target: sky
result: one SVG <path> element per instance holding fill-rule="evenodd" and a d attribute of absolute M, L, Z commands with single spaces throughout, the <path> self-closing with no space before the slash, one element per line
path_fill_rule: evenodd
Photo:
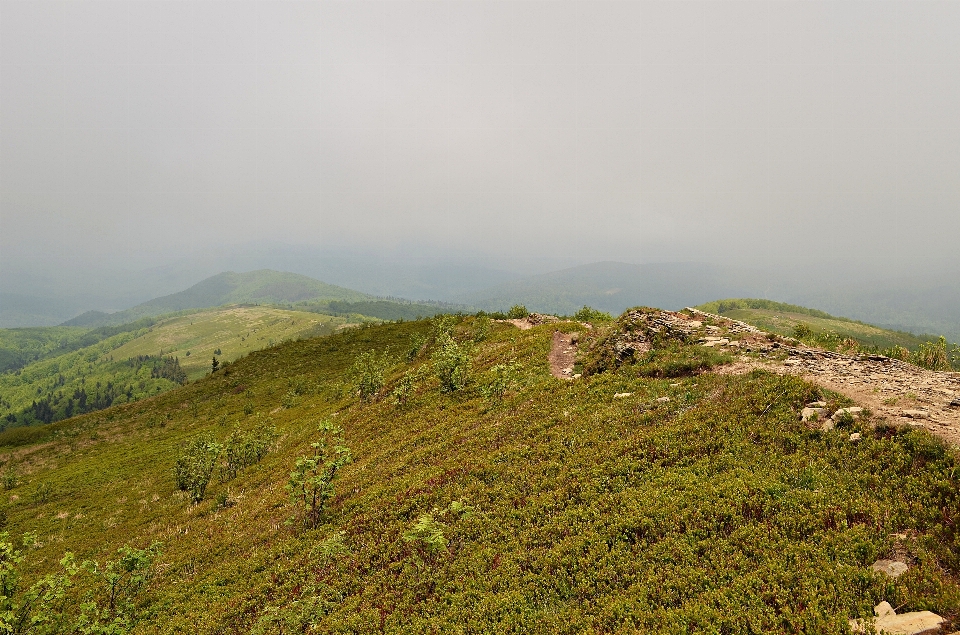
<path fill-rule="evenodd" d="M 886 272 L 919 271 L 960 264 L 960 2 L 799 2 L 495 1 L 365 2 L 201 1 L 0 1 L 0 289 L 31 269 L 46 266 L 77 277 L 104 267 L 150 267 L 213 250 L 228 252 L 259 243 L 423 256 L 427 254 L 495 259 L 522 255 L 557 262 L 723 261 L 762 267 L 841 261 Z"/>

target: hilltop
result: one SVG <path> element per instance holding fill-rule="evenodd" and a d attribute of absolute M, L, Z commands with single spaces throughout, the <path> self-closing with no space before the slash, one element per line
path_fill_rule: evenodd
<path fill-rule="evenodd" d="M 256 351 L 210 376 L 164 394 L 56 424 L 39 443 L 3 451 L 8 489 L 7 528 L 15 538 L 28 531 L 35 545 L 23 554 L 24 585 L 59 569 L 58 561 L 67 550 L 81 558 L 116 559 L 118 547 L 161 545 L 135 562 L 155 572 L 148 589 L 131 596 L 139 633 L 422 632 L 683 632 L 846 633 L 848 618 L 867 617 L 881 600 L 901 611 L 929 610 L 956 621 L 960 608 L 956 454 L 923 429 L 892 425 L 864 410 L 858 418 L 839 416 L 852 400 L 794 376 L 760 368 L 742 374 L 717 372 L 755 354 L 776 361 L 780 342 L 714 318 L 643 309 L 604 326 L 559 320 L 522 329 L 476 317 L 371 325 Z M 299 458 L 313 454 L 338 461 L 327 506 L 312 517 L 285 490 Z M 189 456 L 218 456 L 196 504 L 177 484 L 173 469 Z M 579 348 L 570 381 L 552 376 L 549 361 L 558 330 L 564 345 Z M 838 415 L 830 430 L 800 419 L 801 411 L 814 401 Z M 214 443 L 255 450 L 243 464 L 229 464 L 229 454 L 208 454 Z M 870 568 L 883 557 L 906 565 L 907 573 L 893 579 Z M 97 590 L 95 578 L 78 573 L 70 597 Z"/>
<path fill-rule="evenodd" d="M 887 329 L 848 318 L 834 316 L 821 310 L 790 304 L 761 299 L 734 298 L 715 301 L 699 305 L 698 309 L 745 322 L 769 332 L 787 336 L 795 336 L 798 327 L 808 329 L 813 336 L 835 335 L 841 338 L 851 338 L 863 345 L 883 349 L 899 346 L 914 351 L 924 343 L 937 338 L 930 335 L 920 335 Z"/>
<path fill-rule="evenodd" d="M 206 279 L 182 291 L 148 301 L 131 308 L 111 314 L 89 312 L 63 323 L 62 326 L 97 326 L 107 324 L 122 324 L 145 317 L 162 315 L 186 310 L 207 308 L 233 304 L 291 304 L 308 301 L 337 301 L 356 302 L 375 299 L 373 297 L 353 290 L 328 284 L 302 275 L 264 269 L 245 273 L 224 272 Z"/>

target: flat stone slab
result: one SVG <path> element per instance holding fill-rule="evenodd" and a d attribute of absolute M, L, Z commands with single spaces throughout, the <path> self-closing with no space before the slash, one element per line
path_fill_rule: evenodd
<path fill-rule="evenodd" d="M 896 578 L 904 573 L 908 570 L 908 565 L 902 562 L 893 560 L 881 559 L 872 564 L 870 568 L 877 572 L 882 573 L 892 578 Z"/>
<path fill-rule="evenodd" d="M 626 392 L 622 393 L 616 393 L 613 398 L 624 398 L 632 396 L 634 394 L 631 392 Z"/>
<path fill-rule="evenodd" d="M 904 416 L 916 419 L 924 419 L 929 418 L 929 411 L 923 410 L 908 409 L 902 411 L 903 416 Z"/>
<path fill-rule="evenodd" d="M 925 611 L 897 614 L 888 602 L 882 602 L 873 609 L 877 616 L 872 632 L 876 634 L 893 635 L 935 635 L 940 633 L 940 625 L 946 620 L 938 615 L 929 611 Z M 864 634 L 869 632 L 863 619 L 851 619 L 849 623 L 853 632 Z"/>

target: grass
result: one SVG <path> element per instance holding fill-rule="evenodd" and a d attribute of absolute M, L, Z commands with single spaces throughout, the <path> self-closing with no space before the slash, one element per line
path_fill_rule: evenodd
<path fill-rule="evenodd" d="M 165 321 L 141 336 L 108 353 L 115 359 L 125 359 L 142 355 L 165 355 L 177 357 L 188 378 L 194 380 L 209 373 L 214 352 L 219 350 L 218 358 L 222 361 L 232 361 L 249 353 L 290 339 L 328 335 L 348 322 L 344 319 L 310 312 L 294 311 L 268 306 L 230 306 L 212 309 Z"/>
<path fill-rule="evenodd" d="M 885 599 L 901 611 L 928 609 L 955 620 L 960 614 L 960 505 L 956 455 L 923 431 L 894 429 L 868 417 L 832 432 L 807 429 L 798 419 L 799 408 L 816 398 L 845 402 L 795 378 L 756 372 L 742 377 L 702 372 L 723 359 L 702 360 L 696 346 L 673 345 L 635 363 L 569 383 L 550 377 L 547 360 L 553 329 L 582 330 L 573 322 L 521 330 L 497 323 L 480 343 L 469 343 L 474 318 L 465 318 L 454 334 L 471 351 L 472 381 L 462 390 L 443 392 L 431 371 L 430 345 L 407 362 L 412 337 L 432 337 L 433 325 L 426 321 L 368 326 L 254 352 L 214 375 L 147 400 L 71 419 L 41 444 L 7 449 L 0 458 L 22 478 L 7 494 L 8 531 L 37 533 L 39 544 L 24 561 L 27 581 L 53 569 L 65 550 L 84 558 L 107 558 L 120 546 L 164 543 L 157 576 L 145 600 L 150 615 L 137 633 L 443 632 L 464 633 L 845 633 L 847 618 L 870 615 L 874 604 Z M 254 430 L 271 426 L 279 433 L 270 453 L 229 482 L 212 481 L 205 499 L 195 506 L 174 485 L 173 467 L 182 444 L 203 434 L 223 441 L 233 429 Z M 324 419 L 340 425 L 354 461 L 341 469 L 327 513 L 315 530 L 303 527 L 284 489 L 296 458 L 309 452 Z M 382 395 L 419 368 L 417 388 L 404 407 L 384 398 L 361 403 L 348 376 L 358 354 L 386 350 L 392 359 Z M 515 363 L 516 380 L 499 402 L 483 397 L 492 366 Z M 893 582 L 869 570 L 871 561 L 895 552 L 909 556 L 911 570 Z M 50 489 L 47 502 L 31 502 L 41 483 Z M 853 430 L 864 434 L 860 444 L 847 441 Z"/>
<path fill-rule="evenodd" d="M 696 307 L 708 312 L 721 314 L 725 317 L 742 321 L 767 331 L 786 336 L 793 336 L 798 325 L 807 325 L 814 334 L 835 334 L 841 338 L 852 338 L 862 345 L 879 349 L 885 349 L 900 346 L 913 351 L 931 338 L 898 331 L 892 331 L 846 318 L 832 316 L 822 311 L 764 300 L 721 300 Z"/>

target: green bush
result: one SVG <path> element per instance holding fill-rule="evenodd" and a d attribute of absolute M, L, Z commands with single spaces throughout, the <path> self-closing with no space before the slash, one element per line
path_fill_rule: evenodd
<path fill-rule="evenodd" d="M 268 452 L 270 447 L 277 435 L 275 427 L 268 427 L 245 432 L 238 429 L 234 430 L 223 445 L 222 454 L 223 460 L 220 466 L 220 476 L 222 482 L 235 478 L 243 469 L 259 462 Z"/>
<path fill-rule="evenodd" d="M 287 489 L 291 503 L 302 511 L 305 524 L 316 528 L 327 508 L 328 501 L 335 495 L 334 482 L 340 469 L 352 461 L 352 455 L 349 448 L 343 444 L 342 428 L 325 419 L 319 426 L 320 440 L 311 444 L 314 454 L 298 457 L 288 482 Z"/>
<path fill-rule="evenodd" d="M 192 502 L 199 503 L 203 498 L 222 449 L 221 445 L 206 437 L 199 437 L 186 444 L 182 449 L 174 467 L 174 476 L 178 489 L 189 493 Z"/>
<path fill-rule="evenodd" d="M 120 558 L 100 564 L 88 559 L 78 566 L 72 553 L 65 554 L 54 572 L 46 575 L 25 590 L 21 586 L 21 575 L 18 568 L 23 561 L 23 554 L 12 546 L 8 533 L 0 534 L 0 632 L 4 635 L 51 635 L 65 633 L 88 635 L 124 635 L 132 632 L 144 616 L 139 604 L 144 590 L 153 577 L 155 560 L 160 555 L 160 543 L 155 543 L 143 550 L 124 546 L 118 550 Z M 91 578 L 75 593 L 76 581 L 86 573 Z M 29 546 L 32 540 L 30 536 L 24 535 L 24 545 Z"/>
<path fill-rule="evenodd" d="M 480 315 L 474 319 L 472 340 L 475 342 L 481 342 L 485 340 L 489 334 L 492 324 L 491 319 L 485 315 Z"/>
<path fill-rule="evenodd" d="M 352 374 L 355 378 L 358 392 L 362 400 L 367 401 L 375 399 L 384 384 L 384 376 L 390 365 L 390 360 L 386 351 L 378 354 L 372 349 L 357 356 L 352 369 Z"/>
<path fill-rule="evenodd" d="M 510 319 L 521 319 L 526 318 L 529 314 L 529 312 L 525 306 L 521 304 L 517 304 L 512 306 L 507 313 L 507 317 Z"/>
<path fill-rule="evenodd" d="M 407 371 L 398 381 L 391 394 L 395 404 L 400 407 L 406 407 L 412 397 L 415 393 L 418 386 L 417 382 L 419 373 L 415 371 Z"/>
<path fill-rule="evenodd" d="M 19 483 L 19 477 L 14 467 L 12 466 L 5 470 L 0 480 L 2 482 L 4 489 L 9 490 L 16 488 Z"/>
<path fill-rule="evenodd" d="M 951 369 L 950 357 L 946 339 L 942 336 L 935 342 L 928 342 L 921 344 L 912 356 L 912 361 L 917 365 L 930 370 L 939 371 L 946 371 Z"/>
<path fill-rule="evenodd" d="M 586 305 L 585 305 L 573 316 L 576 321 L 591 323 L 612 321 L 613 317 L 608 313 L 594 309 Z"/>
<path fill-rule="evenodd" d="M 448 334 L 444 334 L 437 342 L 432 357 L 433 369 L 440 382 L 442 392 L 453 392 L 464 388 L 469 380 L 470 368 L 470 353 L 466 345 L 459 343 Z"/>
<path fill-rule="evenodd" d="M 495 402 L 501 402 L 507 391 L 515 384 L 520 367 L 515 361 L 510 363 L 494 365 L 489 371 L 490 379 L 481 389 L 481 392 L 485 398 Z"/>

